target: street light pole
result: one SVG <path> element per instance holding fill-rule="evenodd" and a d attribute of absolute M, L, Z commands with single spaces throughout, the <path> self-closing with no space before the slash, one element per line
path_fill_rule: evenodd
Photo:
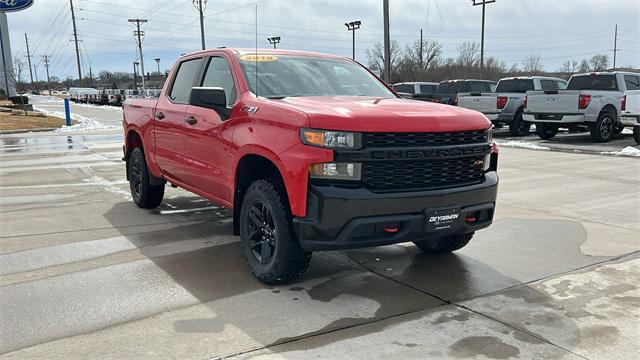
<path fill-rule="evenodd" d="M 160 60 L 162 59 L 158 58 L 156 58 L 154 59 L 157 64 L 157 70 L 159 74 L 161 73 L 160 70 Z"/>
<path fill-rule="evenodd" d="M 492 3 L 496 1 L 497 0 L 472 0 L 474 6 L 482 5 L 482 20 L 481 41 L 481 48 L 480 63 L 480 67 L 483 68 L 484 64 L 484 40 L 485 18 L 485 8 L 486 4 Z"/>
<path fill-rule="evenodd" d="M 347 27 L 348 31 L 352 31 L 352 59 L 355 60 L 355 30 L 359 29 L 361 25 L 361 21 L 352 21 L 344 24 Z"/>
<path fill-rule="evenodd" d="M 281 37 L 279 36 L 272 36 L 274 37 L 267 38 L 270 44 L 272 44 L 274 49 L 278 48 L 277 47 L 277 44 L 280 43 Z"/>

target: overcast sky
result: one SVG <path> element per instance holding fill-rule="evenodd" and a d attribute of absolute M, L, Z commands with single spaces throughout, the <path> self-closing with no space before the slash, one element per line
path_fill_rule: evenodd
<path fill-rule="evenodd" d="M 520 62 L 529 55 L 537 54 L 542 57 L 545 70 L 556 70 L 568 59 L 580 60 L 598 53 L 612 54 L 615 23 L 619 25 L 618 66 L 640 67 L 640 0 L 498 0 L 487 6 L 485 45 L 485 56 L 494 56 L 511 64 Z M 209 0 L 204 16 L 207 47 L 256 47 L 256 1 L 258 12 L 258 46 L 269 47 L 266 37 L 276 35 L 283 37 L 279 48 L 309 50 L 351 56 L 351 35 L 343 24 L 347 21 L 362 20 L 363 26 L 356 34 L 357 60 L 366 63 L 365 51 L 383 38 L 382 0 Z M 74 0 L 84 73 L 91 66 L 95 74 L 100 70 L 131 71 L 133 62 L 137 57 L 132 25 L 127 22 L 128 18 L 145 18 L 150 20 L 142 27 L 146 34 L 143 45 L 146 72 L 156 70 L 155 58 L 160 58 L 162 70 L 169 68 L 179 54 L 199 50 L 200 40 L 198 15 L 190 0 Z M 391 39 L 407 44 L 419 38 L 419 31 L 423 29 L 425 37 L 442 42 L 445 56 L 455 56 L 460 42 L 480 40 L 481 6 L 472 7 L 472 0 L 390 0 Z M 13 54 L 26 60 L 24 33 L 29 35 L 31 52 L 41 80 L 45 77 L 41 55 L 51 55 L 51 73 L 61 78 L 77 75 L 68 0 L 35 0 L 34 6 L 26 10 L 8 15 Z"/>

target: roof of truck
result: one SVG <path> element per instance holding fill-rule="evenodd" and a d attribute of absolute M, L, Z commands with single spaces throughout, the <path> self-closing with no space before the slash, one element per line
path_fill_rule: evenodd
<path fill-rule="evenodd" d="M 455 82 L 466 81 L 487 82 L 490 83 L 494 83 L 496 82 L 491 80 L 477 79 L 452 79 L 450 80 L 442 81 L 441 83 Z"/>
<path fill-rule="evenodd" d="M 567 81 L 561 78 L 545 76 L 537 76 L 533 75 L 531 76 L 520 76 L 508 77 L 500 79 L 499 81 L 505 80 L 509 80 L 530 79 L 537 79 L 550 80 L 554 80 Z"/>
<path fill-rule="evenodd" d="M 205 55 L 214 51 L 219 51 L 238 56 L 255 54 L 264 55 L 278 55 L 301 56 L 316 57 L 340 59 L 349 59 L 347 57 L 329 54 L 314 52 L 282 49 L 246 48 L 233 48 L 219 47 L 221 48 L 208 49 L 181 55 L 181 57 L 191 56 L 201 54 Z"/>
<path fill-rule="evenodd" d="M 618 74 L 627 75 L 636 75 L 636 76 L 640 75 L 640 73 L 639 72 L 621 71 L 597 71 L 595 72 L 590 72 L 574 74 L 573 76 L 577 76 L 598 75 L 614 75 Z"/>

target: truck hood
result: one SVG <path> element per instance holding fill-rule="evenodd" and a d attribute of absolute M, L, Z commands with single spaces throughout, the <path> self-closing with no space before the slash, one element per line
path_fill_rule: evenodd
<path fill-rule="evenodd" d="M 457 131 L 484 129 L 491 127 L 491 123 L 482 113 L 452 106 L 415 100 L 350 96 L 324 97 L 290 97 L 279 100 L 272 100 L 280 105 L 306 113 L 308 117 L 312 128 L 332 130 L 380 132 L 434 132 Z"/>

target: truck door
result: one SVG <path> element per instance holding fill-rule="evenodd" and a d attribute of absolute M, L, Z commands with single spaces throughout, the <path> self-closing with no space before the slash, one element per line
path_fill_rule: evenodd
<path fill-rule="evenodd" d="M 185 134 L 185 114 L 188 107 L 190 93 L 200 69 L 202 58 L 188 59 L 179 64 L 172 80 L 164 95 L 159 98 L 154 115 L 154 130 L 156 146 L 155 154 L 157 164 L 166 175 L 178 181 L 185 182 L 186 171 L 184 158 Z"/>
<path fill-rule="evenodd" d="M 229 125 L 233 119 L 223 117 L 213 109 L 190 106 L 185 115 L 189 122 L 185 144 L 186 154 L 185 160 L 188 172 L 187 183 L 199 190 L 205 192 L 215 198 L 231 203 L 233 198 L 232 187 L 233 156 L 232 145 L 232 129 Z M 230 110 L 236 102 L 236 87 L 231 69 L 228 60 L 221 55 L 205 59 L 206 64 L 202 81 L 196 86 L 209 87 L 219 87 L 225 90 L 227 106 Z M 234 112 L 230 112 L 232 117 Z"/>

